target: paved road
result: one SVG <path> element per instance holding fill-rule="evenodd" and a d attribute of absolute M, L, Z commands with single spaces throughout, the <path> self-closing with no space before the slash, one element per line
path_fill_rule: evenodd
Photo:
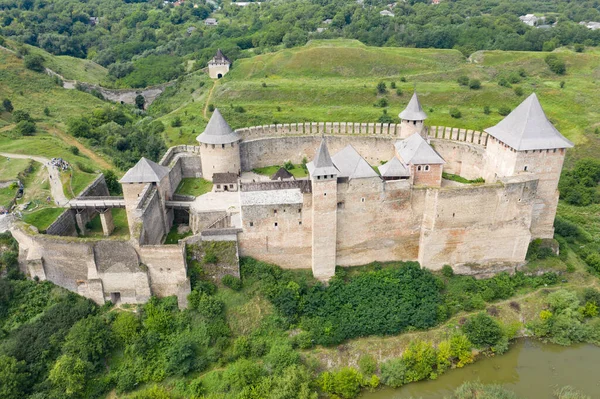
<path fill-rule="evenodd" d="M 66 205 L 69 202 L 64 193 L 62 183 L 60 179 L 60 173 L 58 169 L 50 164 L 50 160 L 43 157 L 20 154 L 4 153 L 0 153 L 0 156 L 11 158 L 22 159 L 31 159 L 42 164 L 47 170 L 49 174 L 50 178 L 50 183 L 51 193 L 52 197 L 57 205 L 62 206 Z"/>

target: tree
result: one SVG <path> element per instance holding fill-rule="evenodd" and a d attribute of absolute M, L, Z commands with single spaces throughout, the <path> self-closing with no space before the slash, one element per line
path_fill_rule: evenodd
<path fill-rule="evenodd" d="M 490 347 L 495 345 L 503 336 L 502 328 L 498 322 L 488 315 L 484 313 L 478 313 L 478 314 L 468 319 L 462 328 L 468 339 L 475 345 L 479 347 Z"/>
<path fill-rule="evenodd" d="M 181 127 L 183 123 L 182 122 L 181 118 L 177 116 L 171 122 L 171 126 L 174 127 Z"/>
<path fill-rule="evenodd" d="M 145 99 L 143 95 L 140 94 L 135 97 L 135 104 L 138 108 L 139 109 L 144 109 L 145 101 Z"/>
<path fill-rule="evenodd" d="M 49 374 L 49 379 L 53 386 L 69 397 L 79 396 L 83 391 L 85 387 L 85 383 L 88 369 L 90 368 L 90 364 L 76 356 L 64 355 L 57 359 Z"/>
<path fill-rule="evenodd" d="M 45 107 L 43 111 L 44 115 L 46 116 L 50 116 L 50 109 L 47 107 Z"/>
<path fill-rule="evenodd" d="M 44 59 L 42 56 L 35 54 L 29 54 L 31 55 L 26 55 L 24 58 L 24 66 L 28 69 L 38 72 L 43 72 L 44 70 Z"/>
<path fill-rule="evenodd" d="M 450 116 L 453 118 L 454 118 L 458 119 L 462 117 L 462 113 L 456 108 L 451 108 L 449 112 Z"/>
<path fill-rule="evenodd" d="M 106 323 L 99 316 L 91 316 L 77 322 L 71 329 L 66 337 L 63 347 L 63 352 L 68 355 L 76 356 L 87 362 L 96 363 L 105 357 L 113 344 L 113 337 L 112 332 Z"/>
<path fill-rule="evenodd" d="M 122 187 L 120 183 L 118 182 L 118 178 L 114 172 L 115 171 L 109 170 L 108 170 L 103 171 L 103 172 L 105 180 L 106 183 L 110 194 L 113 195 L 118 195 L 122 194 Z"/>
<path fill-rule="evenodd" d="M 25 121 L 20 121 L 16 126 L 16 131 L 20 134 L 24 136 L 31 136 L 35 134 L 36 130 L 36 126 L 34 122 L 23 120 Z"/>
<path fill-rule="evenodd" d="M 380 94 L 385 94 L 387 91 L 385 82 L 381 81 L 377 84 L 377 92 Z"/>
<path fill-rule="evenodd" d="M 566 65 L 565 61 L 561 59 L 555 54 L 549 54 L 545 59 L 546 64 L 548 65 L 551 71 L 559 75 L 564 75 L 566 72 Z"/>
<path fill-rule="evenodd" d="M 468 86 L 469 84 L 469 79 L 467 76 L 461 75 L 463 76 L 459 76 L 457 80 L 458 84 L 462 86 Z"/>
<path fill-rule="evenodd" d="M 14 112 L 12 116 L 13 121 L 16 123 L 23 121 L 29 121 L 33 122 L 33 120 L 28 112 L 20 110 L 14 111 Z"/>
<path fill-rule="evenodd" d="M 5 111 L 11 113 L 14 109 L 14 108 L 10 99 L 5 98 L 2 103 L 3 107 Z"/>
<path fill-rule="evenodd" d="M 0 355 L 0 398 L 7 399 L 19 399 L 25 397 L 24 389 L 28 379 L 28 375 L 25 371 L 25 361 L 18 362 L 15 358 L 3 355 Z"/>
<path fill-rule="evenodd" d="M 468 84 L 470 89 L 473 90 L 477 90 L 481 88 L 481 82 L 477 79 L 471 79 Z"/>
<path fill-rule="evenodd" d="M 585 47 L 583 44 L 577 43 L 575 44 L 574 45 L 574 50 L 578 53 L 582 53 L 584 51 Z"/>

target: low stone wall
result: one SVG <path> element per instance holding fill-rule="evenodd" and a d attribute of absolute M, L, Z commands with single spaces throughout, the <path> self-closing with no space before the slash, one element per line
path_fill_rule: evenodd
<path fill-rule="evenodd" d="M 66 209 L 46 230 L 46 234 L 60 236 L 77 236 L 76 222 L 75 217 L 75 211 L 70 209 Z"/>
<path fill-rule="evenodd" d="M 177 154 L 184 153 L 197 155 L 199 158 L 200 154 L 200 146 L 184 145 L 174 146 L 169 148 L 158 163 L 163 166 L 169 167 Z"/>

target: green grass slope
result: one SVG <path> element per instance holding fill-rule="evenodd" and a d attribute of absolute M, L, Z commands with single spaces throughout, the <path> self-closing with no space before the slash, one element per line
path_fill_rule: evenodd
<path fill-rule="evenodd" d="M 480 130 L 495 124 L 503 118 L 498 112 L 501 106 L 515 107 L 533 91 L 537 93 L 549 117 L 561 132 L 578 145 L 573 154 L 590 156 L 600 145 L 595 129 L 600 126 L 600 99 L 597 95 L 600 82 L 600 51 L 591 48 L 580 54 L 564 48 L 555 52 L 567 62 L 567 75 L 559 76 L 550 71 L 544 60 L 548 53 L 487 51 L 475 53 L 468 61 L 456 50 L 391 48 L 373 48 L 349 40 L 313 41 L 304 47 L 279 51 L 237 61 L 228 75 L 216 82 L 214 89 L 208 96 L 210 82 L 192 95 L 184 93 L 191 89 L 184 84 L 173 97 L 179 99 L 180 108 L 172 107 L 172 112 L 162 118 L 167 124 L 176 117 L 182 118 L 183 127 L 167 128 L 168 144 L 193 143 L 206 124 L 202 111 L 206 101 L 220 109 L 234 128 L 262 124 L 314 121 L 343 121 L 356 122 L 377 121 L 383 110 L 373 104 L 384 96 L 389 104 L 385 109 L 394 120 L 407 103 L 415 84 L 428 117 L 427 124 L 458 127 Z M 510 88 L 498 86 L 498 78 L 525 69 L 527 76 Z M 456 80 L 461 74 L 482 81 L 481 89 L 473 90 L 457 84 Z M 381 80 L 387 84 L 388 92 L 384 95 L 376 93 L 376 86 Z M 463 117 L 455 120 L 449 114 L 450 108 L 459 108 Z M 392 81 L 404 92 L 400 95 L 389 86 Z M 517 86 L 523 88 L 524 96 L 517 96 L 513 90 Z M 491 114 L 483 113 L 484 106 L 490 106 Z M 237 112 L 234 107 L 242 107 L 245 112 Z M 564 88 L 560 88 L 560 81 L 565 81 Z"/>

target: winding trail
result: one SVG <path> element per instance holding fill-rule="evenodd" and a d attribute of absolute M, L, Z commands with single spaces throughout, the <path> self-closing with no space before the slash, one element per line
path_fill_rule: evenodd
<path fill-rule="evenodd" d="M 53 134 L 54 134 L 64 142 L 79 149 L 81 153 L 85 155 L 95 162 L 103 169 L 112 169 L 113 167 L 110 163 L 96 153 L 85 146 L 73 137 L 65 133 L 54 127 L 46 126 L 46 129 Z"/>
<path fill-rule="evenodd" d="M 49 159 L 43 157 L 20 154 L 6 153 L 0 153 L 0 157 L 1 156 L 9 158 L 22 159 L 30 159 L 40 163 L 47 169 L 50 178 L 49 182 L 50 184 L 51 194 L 55 202 L 59 206 L 63 206 L 67 204 L 69 200 L 65 196 L 62 183 L 60 179 L 60 174 L 59 170 L 51 165 Z"/>

